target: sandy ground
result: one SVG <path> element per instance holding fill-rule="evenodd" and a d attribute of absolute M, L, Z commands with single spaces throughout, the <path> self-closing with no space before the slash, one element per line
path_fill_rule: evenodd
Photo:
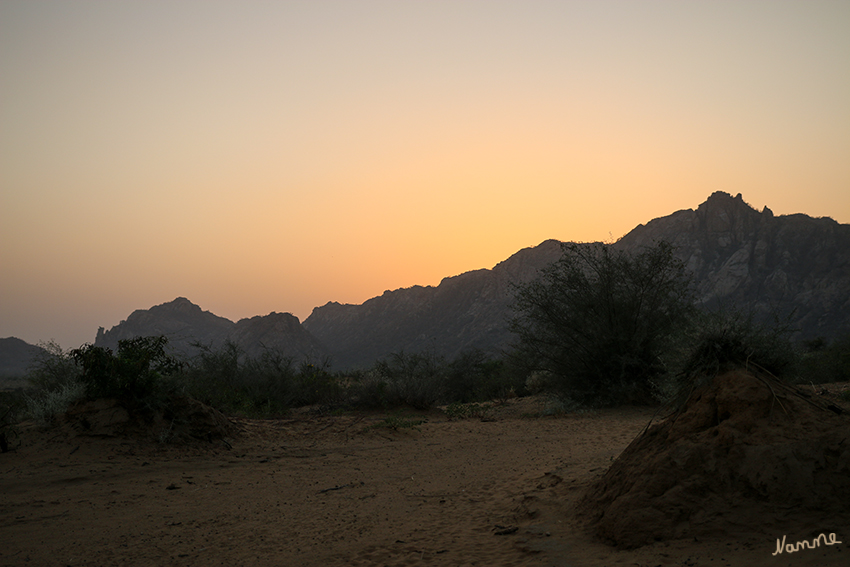
<path fill-rule="evenodd" d="M 418 429 L 378 427 L 389 414 L 303 415 L 287 420 L 237 420 L 243 432 L 229 440 L 180 446 L 136 439 L 77 436 L 23 425 L 20 449 L 0 456 L 0 565 L 312 566 L 319 565 L 642 566 L 795 566 L 850 565 L 850 526 L 836 536 L 844 543 L 774 557 L 776 539 L 786 535 L 788 542 L 815 537 L 824 527 L 803 524 L 795 534 L 768 533 L 754 525 L 713 540 L 666 541 L 630 551 L 619 551 L 591 538 L 571 512 L 581 493 L 648 423 L 653 410 L 629 408 L 557 417 L 529 417 L 542 409 L 539 400 L 517 399 L 493 410 L 486 419 L 448 420 L 443 412 L 405 413 L 407 419 L 425 419 Z"/>

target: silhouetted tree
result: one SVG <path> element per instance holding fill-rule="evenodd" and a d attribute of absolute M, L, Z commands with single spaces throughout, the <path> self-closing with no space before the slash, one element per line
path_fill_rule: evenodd
<path fill-rule="evenodd" d="M 652 379 L 664 373 L 663 354 L 672 341 L 674 333 L 687 322 L 694 311 L 691 278 L 681 261 L 673 255 L 673 246 L 663 241 L 631 255 L 604 244 L 564 244 L 562 258 L 543 270 L 539 278 L 517 288 L 512 329 L 518 338 L 515 353 L 531 370 L 546 371 L 559 393 L 584 405 L 604 405 L 650 401 Z"/>

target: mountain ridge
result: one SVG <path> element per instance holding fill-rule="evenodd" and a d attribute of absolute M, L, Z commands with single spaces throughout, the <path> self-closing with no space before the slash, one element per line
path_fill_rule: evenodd
<path fill-rule="evenodd" d="M 562 242 L 549 239 L 536 246 L 523 248 L 490 269 L 479 269 L 444 278 L 437 286 L 415 286 L 387 291 L 360 304 L 344 304 L 332 301 L 315 308 L 303 323 L 291 314 L 275 312 L 234 322 L 203 310 L 184 297 L 147 309 L 137 310 L 110 330 L 99 329 L 94 344 L 114 348 L 118 340 L 140 335 L 165 334 L 179 353 L 192 354 L 195 341 L 215 348 L 230 339 L 253 357 L 272 347 L 296 358 L 319 360 L 329 358 L 336 369 L 363 368 L 392 353 L 429 351 L 450 358 L 469 348 L 496 354 L 512 341 L 508 324 L 513 287 L 534 278 L 540 269 L 559 258 Z M 743 196 L 717 191 L 695 209 L 683 209 L 637 226 L 610 246 L 630 252 L 663 239 L 674 245 L 675 253 L 693 273 L 699 302 L 706 307 L 731 307 L 752 312 L 765 319 L 775 316 L 787 319 L 797 331 L 797 338 L 834 337 L 850 332 L 850 225 L 840 224 L 828 217 L 811 217 L 804 214 L 776 215 L 766 206 L 760 211 L 743 201 Z"/>
<path fill-rule="evenodd" d="M 187 357 L 195 355 L 203 348 L 221 348 L 227 341 L 238 345 L 247 356 L 259 357 L 265 349 L 272 349 L 292 358 L 317 360 L 327 356 L 326 348 L 301 327 L 299 320 L 293 314 L 272 312 L 267 315 L 240 319 L 237 323 L 204 310 L 184 297 L 179 297 L 174 300 L 145 309 L 136 310 L 127 318 L 109 330 L 99 327 L 94 345 L 115 350 L 120 340 L 147 335 L 165 335 L 169 340 L 169 348 L 173 353 Z"/>

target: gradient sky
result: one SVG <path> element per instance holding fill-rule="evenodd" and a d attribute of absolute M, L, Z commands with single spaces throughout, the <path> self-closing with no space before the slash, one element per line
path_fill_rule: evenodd
<path fill-rule="evenodd" d="M 68 349 L 93 340 L 98 326 L 113 327 L 132 312 L 184 296 L 208 310 L 234 320 L 275 311 L 295 313 L 302 321 L 325 302 L 360 303 L 391 288 L 438 284 L 443 277 L 492 266 L 519 250 L 550 238 L 580 241 L 617 239 L 639 223 L 698 205 L 716 190 L 739 193 L 758 210 L 767 205 L 777 214 L 804 213 L 850 223 L 850 1 L 744 2 L 341 1 L 337 2 L 4 1 L 0 3 L 0 337 L 16 336 L 32 343 L 53 338 Z"/>

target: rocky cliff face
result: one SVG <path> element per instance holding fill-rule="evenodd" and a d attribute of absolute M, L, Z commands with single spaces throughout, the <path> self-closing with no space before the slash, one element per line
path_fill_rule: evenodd
<path fill-rule="evenodd" d="M 272 313 L 241 320 L 235 323 L 204 310 L 183 297 L 145 310 L 136 310 L 124 321 L 106 332 L 102 327 L 98 331 L 94 345 L 116 349 L 119 340 L 142 336 L 154 336 L 165 335 L 169 340 L 169 347 L 174 353 L 186 357 L 191 356 L 198 351 L 192 344 L 198 343 L 216 348 L 229 341 L 239 345 L 247 355 L 254 357 L 259 356 L 265 348 L 276 350 L 284 355 L 299 359 L 317 360 L 326 356 L 326 350 L 319 341 L 303 328 L 296 317 L 287 313 Z"/>
<path fill-rule="evenodd" d="M 637 227 L 614 245 L 631 251 L 658 240 L 667 240 L 676 246 L 676 253 L 693 273 L 700 302 L 709 307 L 733 307 L 755 312 L 765 319 L 776 317 L 788 319 L 800 338 L 828 337 L 850 332 L 850 225 L 841 225 L 828 218 L 813 218 L 802 214 L 776 216 L 766 207 L 760 212 L 745 203 L 740 194 L 735 197 L 718 191 L 695 210 L 684 210 Z"/>

